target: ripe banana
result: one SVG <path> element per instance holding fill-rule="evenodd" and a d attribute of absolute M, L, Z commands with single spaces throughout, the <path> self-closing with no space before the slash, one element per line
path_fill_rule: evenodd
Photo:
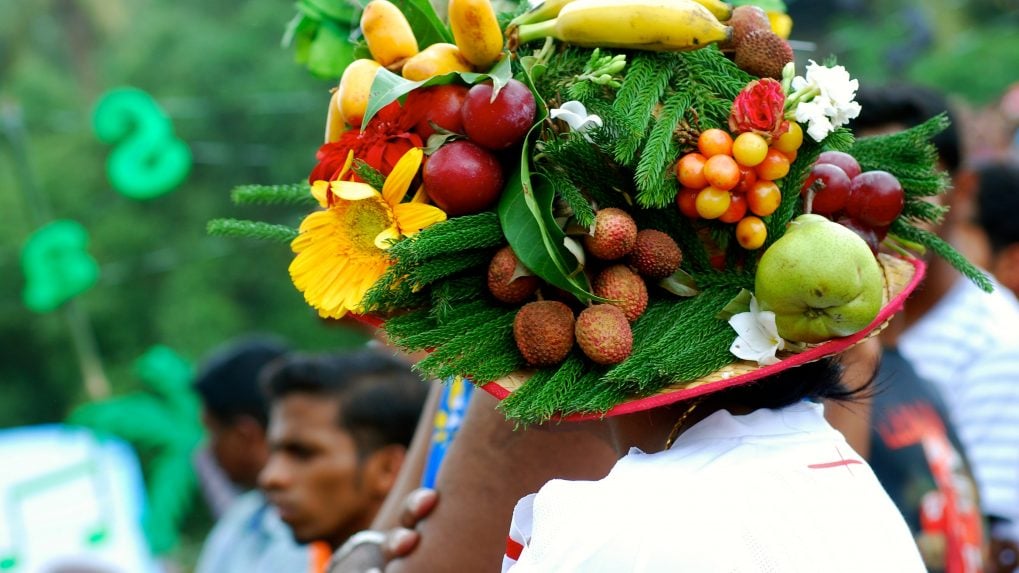
<path fill-rule="evenodd" d="M 767 14 L 773 32 L 783 39 L 788 40 L 789 36 L 790 36 L 793 24 L 792 18 L 787 13 L 773 11 L 769 11 Z"/>
<path fill-rule="evenodd" d="M 549 36 L 571 44 L 587 47 L 607 47 L 656 51 L 682 51 L 699 49 L 711 43 L 727 41 L 731 38 L 732 28 L 724 25 L 703 6 L 692 0 L 576 0 L 564 7 L 556 19 L 518 28 L 518 40 L 521 44 Z"/>
<path fill-rule="evenodd" d="M 325 143 L 332 143 L 338 141 L 340 137 L 347 129 L 341 116 L 339 105 L 339 89 L 333 91 L 329 103 L 327 114 L 325 130 Z"/>
<path fill-rule="evenodd" d="M 471 64 L 463 59 L 456 45 L 445 43 L 437 43 L 429 46 L 416 55 L 406 61 L 402 70 L 403 77 L 412 81 L 422 81 L 435 76 L 442 75 L 452 72 L 472 72 Z"/>
<path fill-rule="evenodd" d="M 342 120 L 347 124 L 353 127 L 360 127 L 367 107 L 371 86 L 381 64 L 371 59 L 358 59 L 348 65 L 343 74 L 335 97 L 339 103 L 338 109 Z"/>
<path fill-rule="evenodd" d="M 462 56 L 481 71 L 487 71 L 500 57 L 503 47 L 503 35 L 490 0 L 448 0 L 448 18 L 455 42 Z"/>
<path fill-rule="evenodd" d="M 383 66 L 399 69 L 404 61 L 418 53 L 418 45 L 412 29 L 404 14 L 393 4 L 387 0 L 373 0 L 364 7 L 360 22 L 361 29 L 373 59 Z"/>
<path fill-rule="evenodd" d="M 720 22 L 724 22 L 730 19 L 732 15 L 733 6 L 721 0 L 694 0 L 699 4 L 700 4 L 709 10 Z"/>
<path fill-rule="evenodd" d="M 575 0 L 547 0 L 535 6 L 526 12 L 513 19 L 510 23 L 509 28 L 527 24 L 531 24 L 556 18 L 564 6 Z"/>

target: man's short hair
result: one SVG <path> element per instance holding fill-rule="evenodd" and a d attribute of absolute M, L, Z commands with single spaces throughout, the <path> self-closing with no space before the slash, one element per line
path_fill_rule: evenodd
<path fill-rule="evenodd" d="M 993 252 L 997 253 L 1009 245 L 1019 242 L 1019 222 L 1016 218 L 1016 213 L 1019 213 L 1019 164 L 1003 161 L 985 164 L 975 167 L 978 178 L 977 205 L 977 222 L 987 235 Z"/>
<path fill-rule="evenodd" d="M 193 384 L 194 389 L 200 396 L 207 411 L 224 423 L 232 423 L 238 416 L 245 415 L 254 418 L 263 428 L 267 425 L 268 405 L 259 386 L 259 373 L 266 365 L 283 355 L 288 349 L 285 343 L 274 337 L 263 335 L 255 335 L 231 341 L 215 349 L 203 363 Z"/>
<path fill-rule="evenodd" d="M 937 150 L 939 157 L 950 174 L 954 174 L 961 164 L 961 142 L 956 118 L 946 97 L 941 93 L 933 89 L 915 85 L 903 84 L 893 84 L 885 86 L 859 88 L 856 100 L 861 106 L 860 116 L 853 120 L 850 127 L 855 131 L 871 130 L 894 124 L 900 124 L 907 128 L 916 126 L 941 113 L 947 113 L 950 123 L 949 127 L 934 137 L 932 141 Z"/>
<path fill-rule="evenodd" d="M 338 425 L 353 436 L 361 455 L 367 455 L 384 446 L 395 444 L 408 446 L 413 436 L 429 388 L 408 364 L 381 350 L 369 348 L 340 353 L 312 355 L 290 355 L 269 367 L 262 378 L 265 391 L 273 402 L 294 394 L 308 394 L 338 398 L 340 406 L 336 416 Z"/>

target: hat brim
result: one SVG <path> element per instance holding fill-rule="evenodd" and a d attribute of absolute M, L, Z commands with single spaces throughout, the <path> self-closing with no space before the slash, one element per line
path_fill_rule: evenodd
<path fill-rule="evenodd" d="M 900 258 L 880 253 L 878 257 L 885 275 L 885 303 L 874 320 L 864 329 L 852 335 L 811 346 L 802 352 L 785 354 L 777 364 L 762 366 L 752 362 L 737 360 L 722 369 L 696 380 L 671 385 L 652 395 L 625 401 L 604 412 L 574 414 L 551 418 L 560 421 L 586 421 L 633 413 L 669 405 L 685 400 L 748 384 L 791 368 L 838 354 L 863 340 L 880 332 L 892 316 L 901 310 L 906 299 L 922 280 L 926 269 L 925 263 L 917 258 Z M 500 400 L 507 398 L 529 378 L 529 372 L 517 372 L 498 380 L 482 385 L 481 389 Z"/>

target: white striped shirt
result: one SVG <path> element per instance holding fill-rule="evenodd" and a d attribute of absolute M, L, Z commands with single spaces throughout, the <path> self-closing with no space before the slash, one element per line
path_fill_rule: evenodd
<path fill-rule="evenodd" d="M 969 457 L 978 484 L 984 513 L 1012 520 L 1012 537 L 1019 539 L 1019 304 L 1010 291 L 996 284 L 994 293 L 986 294 L 968 280 L 960 279 L 938 304 L 899 338 L 900 350 L 921 375 L 937 385 L 944 397 L 956 429 Z"/>

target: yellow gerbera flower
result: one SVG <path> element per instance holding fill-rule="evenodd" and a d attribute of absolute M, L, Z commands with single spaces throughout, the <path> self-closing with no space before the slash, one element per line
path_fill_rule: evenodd
<path fill-rule="evenodd" d="M 353 153 L 349 154 L 340 176 L 333 182 L 315 181 L 312 186 L 312 193 L 324 209 L 310 214 L 301 223 L 298 235 L 291 244 L 295 257 L 289 268 L 292 281 L 308 302 L 323 317 L 338 318 L 350 311 L 362 311 L 361 302 L 367 291 L 385 272 L 391 263 L 385 252 L 392 242 L 402 236 L 409 236 L 435 223 L 446 219 L 446 214 L 437 207 L 419 202 L 420 196 L 407 203 L 402 202 L 422 161 L 422 149 L 413 148 L 402 156 L 385 181 L 381 193 L 368 184 L 341 180 L 353 161 Z"/>

